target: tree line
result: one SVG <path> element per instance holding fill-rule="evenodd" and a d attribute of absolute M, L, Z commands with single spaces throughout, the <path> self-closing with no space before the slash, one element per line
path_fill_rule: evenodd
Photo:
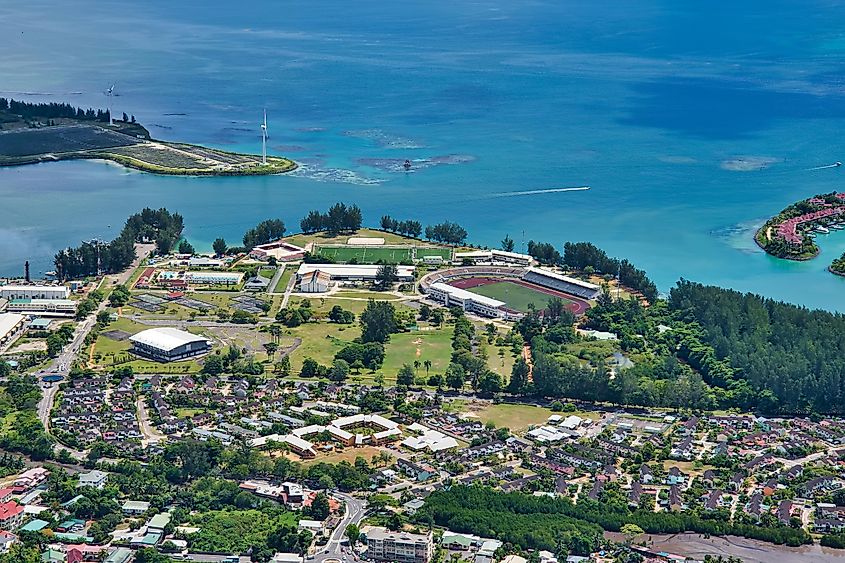
<path fill-rule="evenodd" d="M 69 104 L 52 102 L 48 103 L 35 103 L 19 101 L 12 99 L 0 98 L 0 111 L 6 112 L 30 119 L 37 118 L 65 118 L 109 123 L 110 119 L 110 111 L 90 108 L 85 110 L 80 107 L 75 107 Z"/>
<path fill-rule="evenodd" d="M 588 242 L 579 242 L 575 243 L 567 242 L 564 246 L 563 262 L 566 266 L 582 271 L 588 268 L 592 268 L 598 273 L 606 275 L 618 276 L 620 284 L 639 292 L 650 302 L 656 301 L 658 294 L 657 287 L 647 276 L 643 270 L 638 269 L 626 259 L 618 259 L 609 257 L 603 250 Z"/>
<path fill-rule="evenodd" d="M 245 251 L 249 252 L 256 246 L 269 243 L 281 239 L 286 231 L 285 223 L 280 219 L 269 219 L 260 222 L 256 227 L 249 229 L 243 236 L 243 243 Z M 214 250 L 219 255 L 226 251 L 225 240 L 221 239 L 215 240 Z"/>
<path fill-rule="evenodd" d="M 356 204 L 348 205 L 339 202 L 331 206 L 326 213 L 322 213 L 318 210 L 312 210 L 300 222 L 300 227 L 303 233 L 312 233 L 320 231 L 327 231 L 333 234 L 356 231 L 361 228 L 362 222 L 362 213 L 360 208 Z"/>
<path fill-rule="evenodd" d="M 382 230 L 395 233 L 412 238 L 419 238 L 422 232 L 422 226 L 420 222 L 415 220 L 398 220 L 388 215 L 381 216 L 380 225 Z"/>
<path fill-rule="evenodd" d="M 95 241 L 86 241 L 75 247 L 70 247 L 57 253 L 54 258 L 57 277 L 61 280 L 96 275 L 100 273 L 109 274 L 119 272 L 129 267 L 135 258 L 134 243 L 155 241 L 157 252 L 164 254 L 170 252 L 176 242 L 180 238 L 184 225 L 182 216 L 177 213 L 172 213 L 163 208 L 157 210 L 146 208 L 140 212 L 129 217 L 119 235 L 111 242 Z"/>

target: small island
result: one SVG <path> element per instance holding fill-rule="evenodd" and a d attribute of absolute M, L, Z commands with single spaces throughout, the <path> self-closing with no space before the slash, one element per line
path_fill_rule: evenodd
<path fill-rule="evenodd" d="M 111 161 L 136 170 L 167 175 L 202 176 L 237 176 L 278 174 L 293 171 L 298 165 L 288 158 L 267 156 L 264 163 L 261 156 L 235 153 L 184 143 L 167 142 L 153 139 L 146 128 L 124 113 L 121 120 L 113 120 L 109 111 L 77 108 L 68 104 L 52 103 L 38 104 L 0 98 L 0 166 L 12 166 L 73 159 L 99 159 Z"/>
<path fill-rule="evenodd" d="M 776 216 L 768 220 L 755 234 L 755 240 L 759 246 L 769 254 L 778 258 L 803 261 L 815 258 L 821 252 L 814 238 L 819 234 L 827 234 L 832 230 L 840 230 L 845 228 L 845 193 L 833 193 L 822 194 L 794 203 L 783 210 Z M 845 255 L 832 264 L 829 270 L 840 275 L 845 272 Z"/>

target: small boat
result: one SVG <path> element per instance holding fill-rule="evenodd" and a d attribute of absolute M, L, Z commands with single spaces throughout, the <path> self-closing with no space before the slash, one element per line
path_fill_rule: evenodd
<path fill-rule="evenodd" d="M 829 228 L 835 230 L 841 230 L 844 228 L 842 224 L 835 223 L 837 224 L 833 224 L 829 225 Z"/>
<path fill-rule="evenodd" d="M 406 170 L 410 170 L 412 165 L 411 164 L 410 160 L 406 159 L 404 162 L 403 167 Z"/>
<path fill-rule="evenodd" d="M 829 229 L 823 226 L 820 226 L 815 229 L 816 231 L 817 232 L 823 234 L 829 234 Z"/>
<path fill-rule="evenodd" d="M 838 161 L 837 161 L 833 164 L 837 167 L 842 166 L 842 162 Z"/>

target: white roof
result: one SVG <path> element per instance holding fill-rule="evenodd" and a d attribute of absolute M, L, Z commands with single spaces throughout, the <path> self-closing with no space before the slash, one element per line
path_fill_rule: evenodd
<path fill-rule="evenodd" d="M 560 425 L 567 428 L 574 429 L 578 427 L 582 423 L 582 419 L 580 417 L 573 415 L 569 415 Z"/>
<path fill-rule="evenodd" d="M 202 336 L 193 334 L 189 332 L 169 327 L 161 327 L 144 330 L 130 337 L 131 342 L 150 346 L 161 350 L 168 351 L 173 350 L 185 344 L 196 342 L 208 342 L 208 339 Z"/>
<path fill-rule="evenodd" d="M 0 315 L 0 337 L 4 337 L 9 333 L 23 321 L 25 316 L 14 313 L 5 313 Z"/>
<path fill-rule="evenodd" d="M 286 435 L 283 439 L 284 442 L 293 446 L 301 450 L 308 451 L 312 451 L 313 444 L 308 441 L 293 435 Z"/>
<path fill-rule="evenodd" d="M 440 282 L 436 282 L 429 287 L 429 288 L 446 293 L 458 299 L 465 300 L 470 300 L 483 305 L 493 308 L 499 308 L 506 305 L 504 302 L 478 294 Z"/>
<path fill-rule="evenodd" d="M 601 290 L 600 286 L 574 278 L 570 277 L 545 269 L 531 267 L 526 271 L 562 281 L 588 289 L 596 291 Z"/>
<path fill-rule="evenodd" d="M 370 265 L 340 264 L 311 264 L 303 263 L 298 269 L 297 274 L 299 277 L 316 270 L 327 273 L 330 277 L 346 277 L 375 278 L 381 265 L 374 264 Z M 414 276 L 415 268 L 411 266 L 397 265 L 397 275 L 401 278 L 408 278 Z"/>
<path fill-rule="evenodd" d="M 11 284 L 6 285 L 0 286 L 0 290 L 4 292 L 33 292 L 31 291 L 49 293 L 62 293 L 69 296 L 70 290 L 66 286 L 43 285 L 27 285 Z"/>
<path fill-rule="evenodd" d="M 428 449 L 433 452 L 441 451 L 453 448 L 459 445 L 456 439 L 435 430 L 427 429 L 420 437 L 409 437 L 402 441 L 402 444 L 414 450 Z"/>

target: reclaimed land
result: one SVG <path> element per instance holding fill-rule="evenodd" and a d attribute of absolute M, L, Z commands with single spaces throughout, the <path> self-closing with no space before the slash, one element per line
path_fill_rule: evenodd
<path fill-rule="evenodd" d="M 278 174 L 294 170 L 298 166 L 291 159 L 267 156 L 267 164 L 262 164 L 260 156 L 235 153 L 184 143 L 167 142 L 151 139 L 147 130 L 138 124 L 117 122 L 114 126 L 96 123 L 65 120 L 60 124 L 28 128 L 17 128 L 0 132 L 0 166 L 12 166 L 54 161 L 81 159 L 98 159 L 111 161 L 129 168 L 156 174 L 194 176 L 238 176 Z"/>

